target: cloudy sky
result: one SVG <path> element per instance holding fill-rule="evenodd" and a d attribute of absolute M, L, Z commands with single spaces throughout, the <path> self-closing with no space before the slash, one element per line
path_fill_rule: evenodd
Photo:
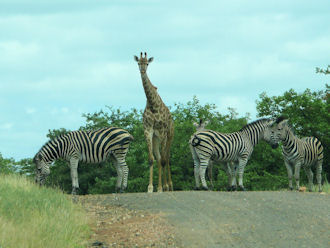
<path fill-rule="evenodd" d="M 49 129 L 64 128 L 74 130 L 85 124 L 82 114 L 99 111 L 107 105 L 126 110 L 133 108 L 144 109 L 146 101 L 137 64 L 132 57 L 144 50 L 155 59 L 148 69 L 149 76 L 167 105 L 172 106 L 177 102 L 187 103 L 195 94 L 202 103 L 215 103 L 221 112 L 227 113 L 227 107 L 233 107 L 241 116 L 250 113 L 253 120 L 256 115 L 256 99 L 265 90 L 269 96 L 278 95 L 291 88 L 299 92 L 309 88 L 313 90 L 324 90 L 328 77 L 315 73 L 315 67 L 326 67 L 330 62 L 330 9 L 328 0 L 321 1 L 297 0 L 272 1 L 254 0 L 244 1 L 226 0 L 181 1 L 147 0 L 132 1 L 126 0 L 110 1 L 106 0 L 90 1 L 59 0 L 55 1 L 33 0 L 1 0 L 0 7 L 0 151 L 3 157 L 19 159 L 32 157 L 47 140 L 46 135 Z"/>

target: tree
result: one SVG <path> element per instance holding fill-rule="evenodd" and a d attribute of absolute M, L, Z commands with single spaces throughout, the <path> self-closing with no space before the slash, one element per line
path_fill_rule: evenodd
<path fill-rule="evenodd" d="M 11 159 L 7 159 L 3 158 L 1 152 L 0 154 L 0 174 L 7 174 L 15 172 L 17 168 L 16 168 L 14 159 L 10 158 Z"/>
<path fill-rule="evenodd" d="M 171 111 L 175 124 L 175 134 L 171 149 L 170 161 L 173 181 L 175 190 L 190 190 L 195 186 L 194 177 L 192 156 L 189 147 L 189 141 L 195 130 L 192 122 L 197 122 L 201 118 L 210 122 L 206 128 L 221 132 L 234 132 L 239 130 L 248 123 L 249 115 L 240 118 L 234 109 L 229 108 L 229 114 L 221 114 L 217 109 L 216 105 L 207 103 L 202 105 L 195 96 L 193 99 L 185 104 L 181 103 L 176 103 Z M 126 159 L 129 168 L 128 187 L 127 192 L 145 192 L 147 188 L 149 176 L 148 154 L 147 147 L 144 136 L 142 120 L 142 111 L 132 109 L 129 111 L 123 111 L 110 107 L 106 107 L 105 109 L 94 113 L 88 113 L 83 115 L 86 119 L 86 124 L 79 129 L 82 130 L 93 130 L 104 127 L 117 126 L 127 130 L 133 135 L 134 139 L 130 146 Z M 261 143 L 255 149 L 250 159 L 246 168 L 244 178 L 246 188 L 254 190 L 268 190 L 282 188 L 286 186 L 286 173 L 284 167 L 279 166 L 281 157 L 280 150 L 273 151 L 267 143 Z M 80 194 L 97 194 L 114 192 L 117 174 L 113 165 L 108 161 L 101 164 L 92 164 L 80 163 L 78 169 L 80 189 Z M 51 168 L 51 172 L 47 184 L 53 186 L 57 186 L 67 192 L 71 192 L 71 183 L 70 172 L 67 161 L 57 160 Z M 225 171 L 217 164 L 214 171 L 215 187 L 218 191 L 226 189 L 228 180 Z M 52 139 L 70 130 L 63 129 L 49 130 L 47 137 Z M 158 175 L 154 175 L 156 182 Z"/>
<path fill-rule="evenodd" d="M 323 68 L 316 67 L 316 73 L 330 74 L 330 65 L 327 65 L 329 66 L 325 69 L 321 69 Z"/>

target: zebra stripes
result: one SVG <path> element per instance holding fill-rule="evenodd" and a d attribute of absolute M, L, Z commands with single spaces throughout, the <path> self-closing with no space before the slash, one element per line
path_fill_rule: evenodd
<path fill-rule="evenodd" d="M 323 158 L 323 147 L 321 143 L 318 139 L 314 137 L 310 137 L 298 138 L 291 129 L 291 128 L 288 124 L 288 120 L 283 118 L 284 117 L 279 117 L 276 121 L 272 128 L 271 133 L 271 139 L 273 139 L 273 142 L 282 142 L 282 152 L 287 170 L 289 182 L 289 187 L 292 191 L 293 188 L 292 183 L 292 172 L 294 167 L 294 176 L 296 183 L 296 187 L 298 191 L 299 189 L 300 170 L 301 166 L 305 169 L 308 179 L 309 184 L 308 185 L 309 191 L 312 191 L 313 181 L 313 173 L 311 169 L 312 165 L 316 165 L 316 175 L 318 186 L 320 192 L 322 191 L 321 186 L 321 177 Z"/>
<path fill-rule="evenodd" d="M 116 167 L 118 176 L 117 178 L 116 189 L 123 191 L 127 186 L 128 168 L 125 159 L 130 143 L 134 138 L 125 130 L 115 127 L 110 127 L 92 131 L 72 131 L 58 137 L 46 143 L 34 157 L 34 161 L 36 165 L 36 182 L 42 185 L 47 177 L 50 173 L 49 167 L 52 162 L 59 158 L 62 158 L 70 162 L 70 166 L 72 183 L 72 194 L 75 194 L 79 187 L 77 170 L 79 161 L 90 163 L 100 163 L 110 158 L 114 163 Z"/>
<path fill-rule="evenodd" d="M 227 163 L 222 163 L 222 166 L 225 170 L 228 177 L 228 185 L 229 185 L 227 189 L 228 191 L 232 190 L 232 180 L 234 180 L 233 184 L 234 184 L 235 189 L 237 187 L 236 178 L 236 173 L 235 164 L 232 162 L 225 162 Z M 210 181 L 211 186 L 212 190 L 214 188 L 213 179 L 213 171 L 214 163 L 216 163 L 216 162 L 212 156 L 210 160 L 209 159 L 209 164 L 207 168 L 208 173 L 208 177 Z M 200 119 L 199 123 L 194 122 L 193 124 L 196 129 L 197 132 L 203 131 L 207 131 L 209 130 L 204 127 L 207 126 L 209 122 L 208 120 L 204 121 L 205 120 Z M 198 174 L 199 167 L 195 166 L 194 169 L 195 179 L 196 183 L 199 179 L 199 172 Z M 200 188 L 196 186 L 195 185 L 195 189 L 197 190 Z M 192 136 L 191 139 L 193 138 Z"/>
<path fill-rule="evenodd" d="M 239 186 L 244 191 L 243 178 L 244 169 L 248 160 L 252 153 L 254 146 L 258 144 L 259 140 L 262 139 L 271 144 L 273 148 L 277 147 L 277 143 L 270 139 L 270 126 L 274 123 L 274 119 L 260 119 L 247 125 L 237 132 L 231 133 L 221 133 L 210 130 L 198 131 L 193 135 L 190 141 L 190 146 L 194 162 L 195 182 L 198 189 L 200 186 L 200 181 L 201 181 L 203 189 L 208 189 L 205 179 L 205 171 L 209 163 L 210 159 L 227 162 L 234 162 L 237 166 L 227 164 L 228 175 L 231 175 L 231 184 L 232 188 L 235 188 L 236 180 L 236 171 L 235 167 L 238 168 Z"/>

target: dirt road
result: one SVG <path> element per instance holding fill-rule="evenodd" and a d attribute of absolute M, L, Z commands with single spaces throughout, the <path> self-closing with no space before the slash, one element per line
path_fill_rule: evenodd
<path fill-rule="evenodd" d="M 133 240 L 140 238 L 146 242 L 133 244 L 131 241 L 122 239 L 120 244 L 115 242 L 111 244 L 107 243 L 108 247 L 152 247 L 239 247 L 325 247 L 330 247 L 330 194 L 289 192 L 285 191 L 277 192 L 213 192 L 189 191 L 187 192 L 153 193 L 154 194 L 140 193 L 117 194 L 81 197 L 83 204 L 109 208 L 111 212 L 120 210 L 129 212 L 131 222 L 120 221 L 123 226 L 133 222 L 138 223 L 144 220 L 144 226 L 140 227 L 138 236 L 133 236 Z M 147 242 L 153 233 L 159 238 L 157 241 Z M 127 237 L 132 234 L 132 228 L 125 233 L 117 232 Z"/>

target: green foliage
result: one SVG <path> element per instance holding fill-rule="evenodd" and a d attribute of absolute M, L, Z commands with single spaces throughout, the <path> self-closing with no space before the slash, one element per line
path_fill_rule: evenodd
<path fill-rule="evenodd" d="M 307 88 L 303 93 L 298 93 L 291 89 L 287 91 L 281 96 L 275 96 L 269 97 L 265 92 L 260 95 L 260 99 L 257 103 L 258 116 L 278 116 L 282 115 L 288 118 L 298 137 L 304 137 L 313 136 L 318 138 L 321 142 L 324 148 L 324 155 L 325 159 L 323 163 L 323 168 L 329 180 L 330 168 L 328 167 L 330 156 L 330 149 L 329 151 L 330 143 L 330 108 L 329 85 L 326 85 L 326 89 L 322 91 L 313 92 Z"/>
<path fill-rule="evenodd" d="M 326 69 L 321 69 L 323 68 L 316 67 L 316 73 L 330 74 L 330 65 L 328 65 Z"/>
<path fill-rule="evenodd" d="M 232 132 L 240 130 L 249 120 L 249 115 L 240 118 L 234 109 L 229 108 L 229 113 L 224 115 L 219 112 L 214 104 L 201 104 L 196 97 L 184 104 L 180 103 L 175 104 L 172 113 L 175 124 L 175 134 L 171 149 L 171 155 L 170 160 L 174 190 L 191 190 L 194 186 L 193 162 L 188 142 L 195 130 L 192 122 L 198 122 L 200 118 L 209 121 L 207 128 L 221 132 Z M 325 149 L 325 155 L 324 170 L 329 179 L 330 169 L 326 166 L 329 162 L 329 85 L 325 91 L 312 92 L 309 88 L 300 94 L 291 89 L 280 96 L 268 97 L 266 93 L 262 93 L 257 103 L 258 116 L 277 116 L 282 114 L 287 116 L 299 136 L 314 136 L 320 139 Z M 86 119 L 86 125 L 81 127 L 80 130 L 89 130 L 112 126 L 117 126 L 127 130 L 133 135 L 134 140 L 131 144 L 126 159 L 129 169 L 128 192 L 146 192 L 149 181 L 149 171 L 147 147 L 144 136 L 142 120 L 142 111 L 134 109 L 124 111 L 107 106 L 105 109 L 94 113 L 88 113 L 83 115 Z M 280 148 L 274 150 L 264 142 L 260 142 L 255 148 L 245 170 L 244 179 L 244 185 L 251 190 L 273 190 L 287 187 L 287 176 Z M 80 194 L 100 194 L 114 192 L 117 175 L 116 170 L 110 160 L 100 164 L 90 164 L 80 163 L 78 170 L 80 189 Z M 57 160 L 51 168 L 51 173 L 47 181 L 47 185 L 59 187 L 66 192 L 71 192 L 71 185 L 70 170 L 66 161 Z M 213 172 L 213 179 L 216 190 L 225 190 L 228 183 L 227 175 L 221 165 L 215 165 Z M 22 172 L 33 176 L 34 170 L 31 160 L 20 160 L 20 167 Z M 62 128 L 58 130 L 49 130 L 47 137 L 52 138 L 70 131 Z M 158 180 L 157 165 L 154 165 L 154 186 L 156 189 Z M 0 168 L 4 168 L 1 155 L 0 157 Z"/>
<path fill-rule="evenodd" d="M 1 152 L 0 155 L 0 174 L 7 174 L 15 172 L 16 168 L 15 167 L 15 163 L 14 159 L 7 159 L 3 158 Z"/>

